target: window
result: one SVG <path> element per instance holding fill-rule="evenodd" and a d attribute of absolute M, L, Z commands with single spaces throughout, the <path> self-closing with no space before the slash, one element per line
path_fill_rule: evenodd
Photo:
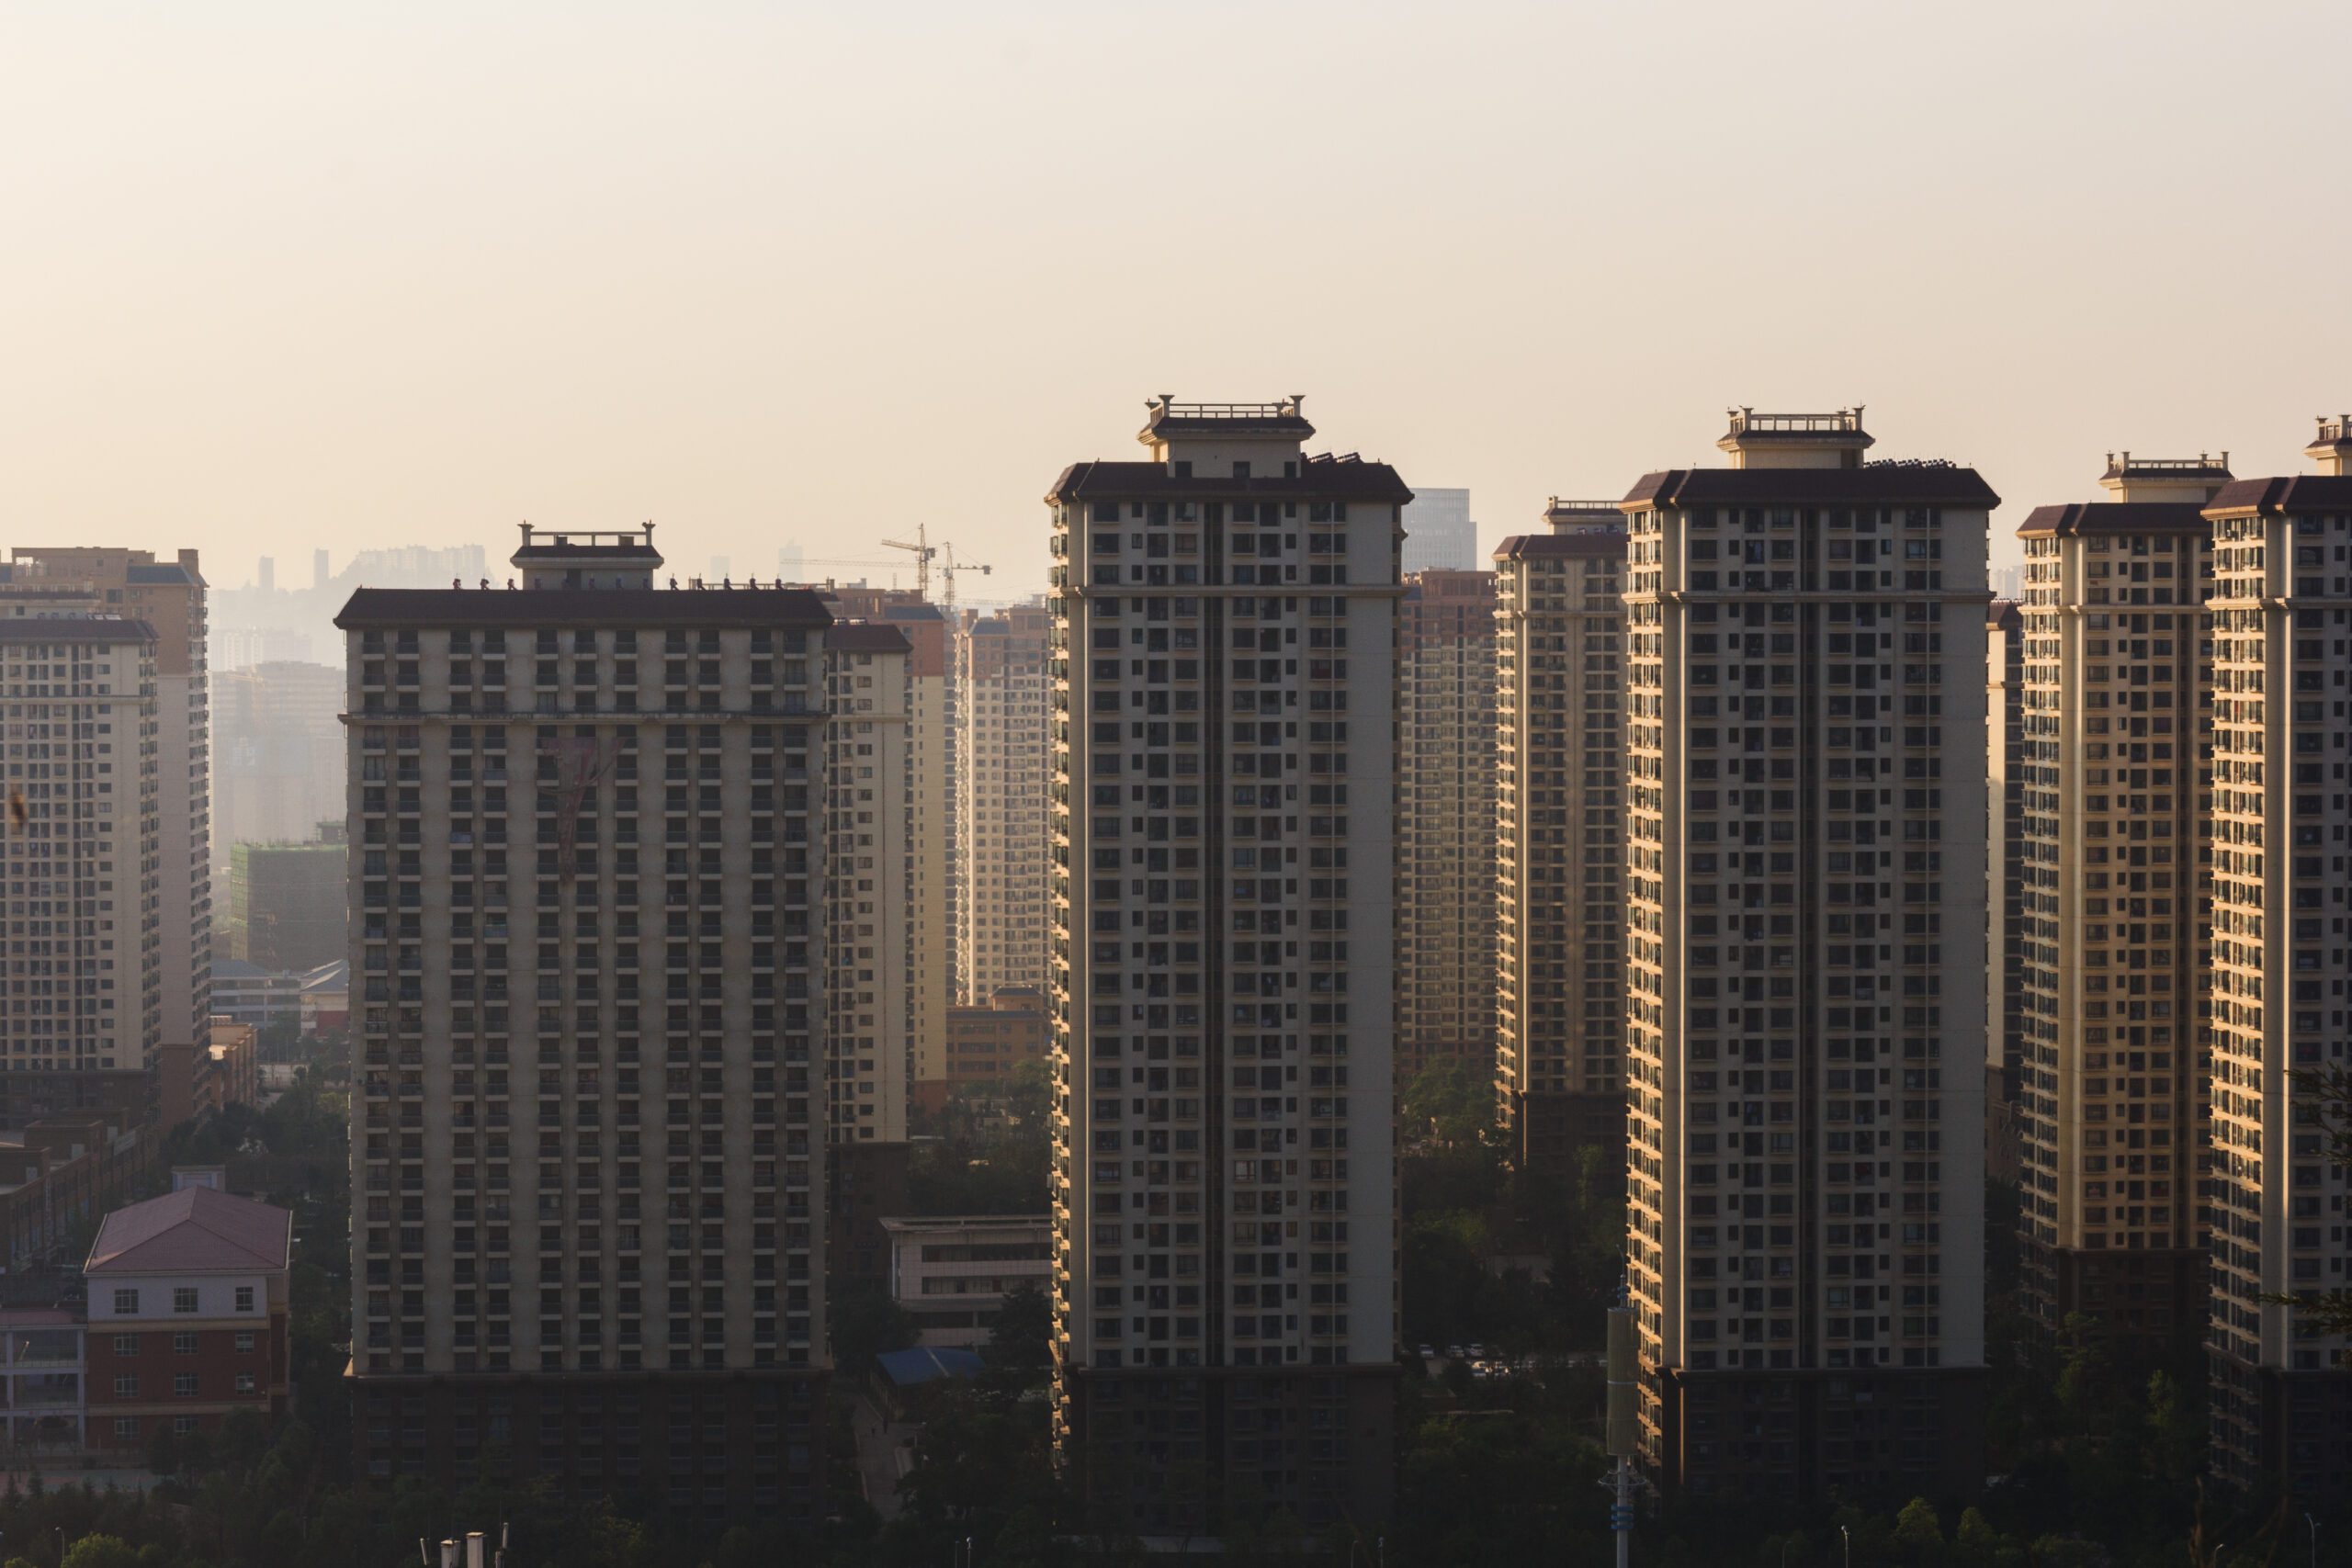
<path fill-rule="evenodd" d="M 251 1286 L 240 1286 L 235 1288 L 235 1310 L 241 1313 L 253 1312 L 255 1305 L 255 1294 L 254 1288 Z"/>
<path fill-rule="evenodd" d="M 195 1373 L 180 1373 L 174 1376 L 174 1393 L 176 1397 L 194 1397 L 198 1391 L 198 1379 Z"/>
<path fill-rule="evenodd" d="M 139 1377 L 135 1374 L 122 1374 L 116 1377 L 114 1383 L 114 1392 L 117 1398 L 136 1398 L 139 1393 Z"/>
<path fill-rule="evenodd" d="M 240 1331 L 235 1337 L 235 1349 L 241 1353 L 249 1353 L 254 1351 L 256 1345 L 256 1335 L 252 1331 Z"/>
<path fill-rule="evenodd" d="M 119 1358 L 136 1357 L 140 1351 L 140 1336 L 133 1334 L 121 1334 L 113 1337 L 113 1353 Z"/>
<path fill-rule="evenodd" d="M 235 1384 L 236 1392 L 241 1394 L 254 1394 L 256 1391 L 256 1380 L 254 1374 L 248 1372 L 238 1372 L 235 1377 Z"/>
<path fill-rule="evenodd" d="M 184 1436 L 195 1432 L 198 1426 L 198 1417 L 191 1416 L 184 1416 L 173 1418 L 172 1429 L 175 1434 Z"/>
<path fill-rule="evenodd" d="M 137 1417 L 115 1417 L 113 1423 L 113 1433 L 116 1439 L 122 1442 L 136 1441 L 139 1436 L 139 1421 Z"/>
<path fill-rule="evenodd" d="M 177 1314 L 195 1314 L 198 1309 L 198 1292 L 196 1287 L 178 1287 L 174 1290 L 174 1311 Z"/>
<path fill-rule="evenodd" d="M 176 1355 L 192 1356 L 198 1353 L 198 1335 L 192 1332 L 181 1332 L 174 1335 L 174 1350 Z"/>
<path fill-rule="evenodd" d="M 136 1288 L 129 1289 L 116 1289 L 113 1292 L 113 1313 L 117 1315 L 136 1314 L 140 1309 L 140 1292 Z"/>

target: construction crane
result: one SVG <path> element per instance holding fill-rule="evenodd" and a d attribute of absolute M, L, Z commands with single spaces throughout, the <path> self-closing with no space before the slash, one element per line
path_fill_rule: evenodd
<path fill-rule="evenodd" d="M 941 569 L 944 580 L 941 607 L 952 616 L 955 604 L 955 573 L 978 570 L 985 576 L 993 570 L 989 566 L 956 560 L 952 543 L 935 547 L 928 543 L 927 525 L 918 524 L 915 541 L 886 539 L 879 542 L 885 547 L 904 550 L 915 556 L 917 565 L 919 595 L 926 602 L 931 602 L 930 584 L 933 558 L 944 557 Z"/>

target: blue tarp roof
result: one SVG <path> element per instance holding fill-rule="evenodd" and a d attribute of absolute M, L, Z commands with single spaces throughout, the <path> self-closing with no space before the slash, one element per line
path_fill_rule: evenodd
<path fill-rule="evenodd" d="M 977 1375 L 985 1366 L 980 1356 L 970 1350 L 956 1348 L 918 1348 L 880 1354 L 876 1358 L 885 1375 L 898 1387 L 910 1387 L 943 1377 L 967 1378 Z"/>

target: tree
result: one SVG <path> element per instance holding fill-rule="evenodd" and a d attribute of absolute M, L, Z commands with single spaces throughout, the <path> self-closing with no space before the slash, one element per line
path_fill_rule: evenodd
<path fill-rule="evenodd" d="M 1897 1517 L 1894 1540 L 1916 1561 L 1922 1561 L 1943 1546 L 1944 1540 L 1938 1514 L 1933 1505 L 1924 1497 L 1915 1497 L 1901 1509 Z"/>
<path fill-rule="evenodd" d="M 72 1543 L 63 1556 L 62 1568 L 140 1568 L 139 1552 L 121 1538 L 105 1534 L 89 1534 Z"/>
<path fill-rule="evenodd" d="M 1051 1306 L 1044 1292 L 1034 1284 L 1024 1283 L 1008 1292 L 991 1325 L 990 1336 L 981 1353 L 990 1366 L 1000 1371 L 1031 1377 L 1041 1373 L 1050 1365 Z"/>
<path fill-rule="evenodd" d="M 873 1356 L 908 1348 L 914 1343 L 916 1330 L 911 1317 L 874 1280 L 857 1280 L 845 1283 L 836 1293 L 830 1314 L 831 1339 L 837 1363 L 844 1370 L 862 1376 Z"/>

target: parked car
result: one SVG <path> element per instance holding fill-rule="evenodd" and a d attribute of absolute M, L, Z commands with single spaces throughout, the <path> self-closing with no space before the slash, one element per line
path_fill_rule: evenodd
<path fill-rule="evenodd" d="M 1431 1347 L 1425 1343 L 1418 1347 L 1416 1353 L 1420 1359 L 1427 1360 L 1435 1359 L 1435 1352 Z"/>
<path fill-rule="evenodd" d="M 1469 1359 L 1474 1361 L 1478 1361 L 1486 1359 L 1486 1350 L 1482 1344 L 1473 1342 L 1466 1348 L 1466 1353 Z"/>
<path fill-rule="evenodd" d="M 1464 1359 L 1464 1353 L 1463 1347 L 1457 1344 L 1452 1344 L 1446 1347 L 1445 1354 L 1450 1358 L 1457 1359 Z"/>

